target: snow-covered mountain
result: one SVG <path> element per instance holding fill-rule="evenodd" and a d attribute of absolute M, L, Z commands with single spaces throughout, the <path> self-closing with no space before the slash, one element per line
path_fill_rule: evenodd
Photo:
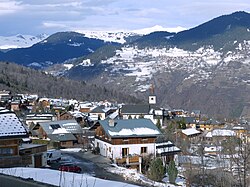
<path fill-rule="evenodd" d="M 185 28 L 178 26 L 180 27 L 172 28 L 165 28 L 161 26 L 157 25 L 152 27 L 134 30 L 128 31 L 95 31 L 81 30 L 75 31 L 84 34 L 86 37 L 91 38 L 99 39 L 103 40 L 107 42 L 114 42 L 123 44 L 127 42 L 129 37 L 141 36 L 149 34 L 153 32 L 160 31 L 175 32 L 173 33 L 179 32 L 185 30 Z"/>
<path fill-rule="evenodd" d="M 237 12 L 230 15 L 222 16 L 189 30 L 176 33 L 158 32 L 143 36 L 134 42 L 118 47 L 113 50 L 98 51 L 84 58 L 78 59 L 71 63 L 69 62 L 50 72 L 56 75 L 63 75 L 74 79 L 83 80 L 134 95 L 138 97 L 147 99 L 150 85 L 154 84 L 159 104 L 163 106 L 170 106 L 178 108 L 184 108 L 188 110 L 199 109 L 208 114 L 219 117 L 234 117 L 239 116 L 244 108 L 248 107 L 250 98 L 250 14 L 243 12 Z"/>
<path fill-rule="evenodd" d="M 49 36 L 45 34 L 36 35 L 38 36 L 25 35 L 17 34 L 19 35 L 11 36 L 0 36 L 0 49 L 4 50 L 8 49 L 23 48 L 29 47 L 43 40 Z"/>

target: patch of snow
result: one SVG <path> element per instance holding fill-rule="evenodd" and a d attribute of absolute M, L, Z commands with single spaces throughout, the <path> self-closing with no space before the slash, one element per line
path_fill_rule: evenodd
<path fill-rule="evenodd" d="M 16 114 L 9 112 L 11 113 L 3 113 L 7 111 L 3 110 L 0 113 L 0 129 L 1 129 L 0 133 L 0 137 L 11 136 L 18 136 L 27 135 L 26 129 L 24 127 L 16 115 Z"/>
<path fill-rule="evenodd" d="M 67 44 L 67 45 L 75 47 L 81 47 L 79 46 L 84 45 L 84 43 L 80 43 L 74 42 L 75 43 L 71 43 Z"/>
<path fill-rule="evenodd" d="M 212 136 L 236 136 L 236 133 L 234 131 L 225 129 L 214 129 L 212 132 Z"/>
<path fill-rule="evenodd" d="M 153 135 L 160 134 L 160 132 L 156 130 L 143 127 L 142 128 L 126 129 L 122 129 L 121 131 L 117 132 L 115 132 L 108 130 L 108 133 L 112 136 L 124 136 L 128 135 L 126 136 L 133 135 Z"/>
<path fill-rule="evenodd" d="M 94 64 L 92 64 L 90 59 L 85 59 L 87 60 L 83 60 L 80 64 L 77 64 L 85 67 L 94 66 Z"/>
<path fill-rule="evenodd" d="M 0 49 L 7 49 L 22 48 L 26 48 L 31 46 L 39 42 L 40 42 L 46 38 L 47 38 L 47 35 L 44 34 L 36 36 L 26 35 L 22 35 L 18 34 L 20 35 L 10 36 L 0 36 Z"/>
<path fill-rule="evenodd" d="M 75 66 L 72 64 L 64 64 L 62 65 L 68 69 L 66 70 L 69 70 L 73 67 Z"/>
<path fill-rule="evenodd" d="M 59 149 L 63 152 L 80 152 L 84 149 L 80 148 L 68 148 L 64 149 Z"/>
<path fill-rule="evenodd" d="M 201 132 L 193 128 L 190 128 L 182 130 L 182 133 L 188 136 L 191 135 L 200 134 Z"/>
<path fill-rule="evenodd" d="M 0 169 L 0 173 L 2 173 L 8 175 L 19 177 L 26 179 L 31 178 L 35 181 L 37 181 L 57 186 L 71 187 L 88 186 L 102 187 L 106 186 L 113 187 L 125 187 L 123 186 L 132 187 L 136 187 L 136 185 L 113 181 L 100 179 L 86 174 L 80 174 L 68 172 L 63 172 L 55 170 L 48 169 L 34 168 L 21 167 L 18 167 L 14 168 L 6 168 Z"/>

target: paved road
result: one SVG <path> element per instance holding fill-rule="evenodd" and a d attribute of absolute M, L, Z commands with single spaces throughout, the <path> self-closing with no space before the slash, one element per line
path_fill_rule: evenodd
<path fill-rule="evenodd" d="M 122 176 L 112 173 L 111 173 L 104 169 L 111 166 L 110 165 L 111 161 L 106 158 L 99 155 L 94 155 L 90 152 L 68 152 L 66 153 L 62 153 L 62 159 L 59 163 L 55 163 L 51 164 L 51 168 L 54 169 L 58 169 L 60 165 L 67 164 L 75 164 L 81 167 L 82 171 L 81 173 L 86 173 L 99 178 L 109 180 L 123 182 L 132 184 L 141 185 L 134 182 L 132 182 L 125 180 Z"/>

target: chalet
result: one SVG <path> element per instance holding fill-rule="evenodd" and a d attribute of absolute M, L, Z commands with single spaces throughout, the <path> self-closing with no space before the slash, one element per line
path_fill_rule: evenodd
<path fill-rule="evenodd" d="M 199 110 L 192 110 L 190 115 L 191 117 L 195 117 L 196 120 L 199 121 L 201 117 L 201 111 Z"/>
<path fill-rule="evenodd" d="M 188 139 L 190 141 L 194 140 L 198 140 L 199 139 L 199 135 L 202 133 L 194 128 L 188 128 L 186 129 L 181 130 L 181 135 L 183 139 Z"/>
<path fill-rule="evenodd" d="M 234 126 L 232 130 L 236 133 L 236 136 L 242 140 L 247 140 L 248 132 L 249 128 L 248 125 L 238 125 Z"/>
<path fill-rule="evenodd" d="M 149 119 L 155 124 L 157 124 L 158 121 L 160 121 L 161 126 L 163 122 L 163 110 L 153 105 L 147 104 L 135 105 L 131 104 L 133 105 L 123 105 L 120 111 L 120 116 L 124 119 L 137 119 L 142 118 Z"/>
<path fill-rule="evenodd" d="M 174 119 L 174 121 L 179 122 L 183 121 L 186 125 L 187 128 L 196 128 L 197 123 L 195 117 L 188 117 L 190 116 L 186 117 L 180 117 L 176 116 L 172 119 Z"/>
<path fill-rule="evenodd" d="M 38 123 L 32 127 L 31 132 L 31 133 L 33 137 L 37 137 L 41 139 L 45 139 L 49 140 L 53 142 L 57 142 L 59 143 L 61 147 L 71 147 L 76 143 L 81 143 L 82 139 L 82 134 L 83 132 L 79 124 L 74 120 L 57 120 L 59 121 L 43 122 Z"/>
<path fill-rule="evenodd" d="M 46 122 L 55 121 L 56 119 L 56 115 L 55 115 L 51 113 L 34 113 L 30 114 L 27 114 L 24 119 L 25 122 L 28 127 L 31 127 L 32 124 L 33 126 L 40 122 Z"/>
<path fill-rule="evenodd" d="M 226 129 L 213 129 L 212 131 L 207 133 L 205 136 L 206 139 L 216 143 L 219 143 L 224 140 L 228 138 L 235 137 L 236 137 L 236 133 L 232 130 Z"/>
<path fill-rule="evenodd" d="M 63 112 L 59 114 L 58 115 L 57 120 L 67 120 L 74 119 L 74 116 L 69 112 Z"/>
<path fill-rule="evenodd" d="M 205 131 L 212 131 L 214 129 L 219 128 L 223 128 L 224 126 L 223 124 L 218 121 L 213 119 L 208 119 L 210 120 L 203 121 L 199 121 L 199 122 L 196 126 L 196 128 L 201 130 L 203 131 L 207 130 Z"/>
<path fill-rule="evenodd" d="M 140 157 L 146 155 L 151 154 L 156 156 L 157 154 L 161 156 L 172 155 L 176 152 L 169 152 L 169 149 L 162 149 L 170 145 L 165 145 L 166 142 L 157 142 L 157 138 L 161 136 L 162 134 L 153 122 L 149 119 L 119 119 L 117 120 L 100 120 L 91 128 L 95 129 L 95 147 L 98 147 L 100 151 L 100 154 L 113 160 L 119 164 L 134 165 L 140 165 Z"/>
<path fill-rule="evenodd" d="M 47 147 L 46 145 L 28 144 L 22 144 L 22 139 L 28 137 L 28 133 L 24 125 L 20 121 L 14 113 L 8 110 L 2 109 L 0 111 L 0 130 L 1 128 L 0 137 L 0 167 L 6 167 L 23 166 L 38 167 L 45 166 L 47 159 L 46 155 Z"/>
<path fill-rule="evenodd" d="M 91 110 L 89 113 L 90 118 L 94 119 L 95 120 L 104 120 L 107 116 L 111 114 L 117 110 L 117 108 L 113 107 L 107 107 L 103 105 L 99 106 L 98 106 Z"/>

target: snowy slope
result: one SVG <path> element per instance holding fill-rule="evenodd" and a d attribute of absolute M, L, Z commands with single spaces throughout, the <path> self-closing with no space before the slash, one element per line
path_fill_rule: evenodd
<path fill-rule="evenodd" d="M 81 30 L 75 31 L 84 34 L 85 34 L 86 37 L 100 39 L 109 42 L 115 42 L 123 44 L 126 42 L 126 38 L 128 37 L 135 36 L 139 35 L 140 36 L 152 33 L 153 32 L 159 31 L 178 32 L 185 30 L 186 29 L 182 27 L 170 28 L 165 28 L 161 26 L 157 25 L 149 28 L 145 28 L 136 30 L 126 31 L 127 30 L 121 31 L 95 31 Z"/>
<path fill-rule="evenodd" d="M 22 48 L 29 47 L 36 43 L 37 43 L 47 38 L 47 36 L 46 34 L 42 34 L 37 36 L 26 35 L 22 35 L 18 34 L 20 35 L 10 36 L 0 36 L 0 49 L 7 49 Z"/>

